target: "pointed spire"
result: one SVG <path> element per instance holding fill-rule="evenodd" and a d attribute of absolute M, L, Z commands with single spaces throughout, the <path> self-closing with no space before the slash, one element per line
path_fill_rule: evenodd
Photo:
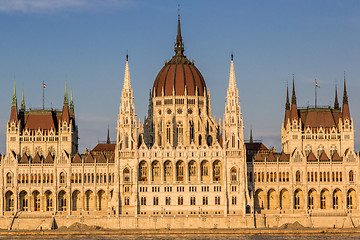
<path fill-rule="evenodd" d="M 25 107 L 24 92 L 24 87 L 22 90 L 22 94 L 21 107 L 20 106 L 21 111 L 25 111 Z"/>
<path fill-rule="evenodd" d="M 178 19 L 177 36 L 176 38 L 175 49 L 174 48 L 176 55 L 183 55 L 184 49 L 184 45 L 182 41 L 181 31 L 180 20 L 180 6 L 178 9 Z"/>
<path fill-rule="evenodd" d="M 290 110 L 289 94 L 288 83 L 287 85 L 287 92 L 286 103 L 285 108 L 286 110 Z"/>
<path fill-rule="evenodd" d="M 10 122 L 17 122 L 18 118 L 17 104 L 16 89 L 15 81 L 14 80 L 14 85 L 13 94 L 11 110 L 10 117 Z"/>
<path fill-rule="evenodd" d="M 348 99 L 346 87 L 346 82 L 345 71 L 344 73 L 344 86 L 343 101 L 342 114 L 343 120 L 348 119 L 350 120 L 350 115 Z"/>
<path fill-rule="evenodd" d="M 16 85 L 14 80 L 13 96 L 12 99 L 12 106 L 16 106 L 17 108 L 17 104 L 16 89 Z"/>
<path fill-rule="evenodd" d="M 251 126 L 250 133 L 250 143 L 253 143 L 253 136 L 252 132 L 252 128 Z"/>
<path fill-rule="evenodd" d="M 70 112 L 73 113 L 74 113 L 74 109 L 73 94 L 73 88 L 71 87 L 70 102 Z"/>
<path fill-rule="evenodd" d="M 130 75 L 129 68 L 128 58 L 128 54 L 126 54 L 126 64 L 125 69 L 124 82 L 123 89 L 131 89 Z"/>
<path fill-rule="evenodd" d="M 229 84 L 229 90 L 235 90 L 236 88 L 236 81 L 234 68 L 233 55 L 232 53 L 231 56 L 231 64 L 230 69 Z"/>
<path fill-rule="evenodd" d="M 337 83 L 335 86 L 335 98 L 334 105 L 334 109 L 339 109 L 338 95 L 337 92 Z"/>
<path fill-rule="evenodd" d="M 348 99 L 346 87 L 346 80 L 345 71 L 344 73 L 344 85 L 343 100 L 343 105 L 344 103 L 348 104 Z"/>
<path fill-rule="evenodd" d="M 108 125 L 107 138 L 107 142 L 105 143 L 110 144 L 111 143 L 109 133 L 109 127 Z"/>
<path fill-rule="evenodd" d="M 65 81 L 65 90 L 64 97 L 64 101 L 63 105 L 66 106 L 64 105 L 68 106 L 68 101 L 67 86 L 67 81 Z"/>
<path fill-rule="evenodd" d="M 284 126 L 286 127 L 287 124 L 290 118 L 291 113 L 290 112 L 290 107 L 289 96 L 288 83 L 287 86 L 287 94 L 285 108 L 285 113 Z"/>
<path fill-rule="evenodd" d="M 294 73 L 293 76 L 293 83 L 292 98 L 292 104 L 296 104 L 296 97 L 295 90 L 294 77 Z"/>
<path fill-rule="evenodd" d="M 294 77 L 294 73 L 293 75 L 293 89 L 292 93 L 291 110 L 291 121 L 295 120 L 299 120 L 298 119 L 297 105 L 296 100 L 295 88 Z"/>

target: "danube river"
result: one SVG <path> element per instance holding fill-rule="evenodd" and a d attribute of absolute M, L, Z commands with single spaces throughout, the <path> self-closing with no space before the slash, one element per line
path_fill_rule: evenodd
<path fill-rule="evenodd" d="M 45 240 L 70 239 L 81 240 L 79 239 L 96 240 L 111 240 L 115 239 L 128 240 L 148 240 L 152 239 L 159 240 L 214 240 L 235 240 L 239 239 L 252 240 L 307 240 L 338 240 L 342 239 L 351 240 L 360 239 L 360 233 L 352 234 L 333 234 L 327 233 L 325 234 L 298 234 L 294 235 L 286 234 L 229 234 L 225 235 L 219 234 L 213 234 L 209 235 L 203 234 L 185 234 L 187 235 L 179 234 L 145 235 L 108 235 L 104 236 L 98 235 L 72 235 L 44 236 L 0 236 L 0 239 L 40 239 L 40 238 Z"/>

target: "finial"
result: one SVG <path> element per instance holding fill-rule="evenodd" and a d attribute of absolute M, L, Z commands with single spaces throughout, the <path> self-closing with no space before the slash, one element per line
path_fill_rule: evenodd
<path fill-rule="evenodd" d="M 233 61 L 233 53 L 231 53 L 231 61 Z"/>
<path fill-rule="evenodd" d="M 128 61 L 128 51 L 127 49 L 126 57 L 126 61 Z"/>
<path fill-rule="evenodd" d="M 180 4 L 178 4 L 178 19 L 180 19 Z"/>

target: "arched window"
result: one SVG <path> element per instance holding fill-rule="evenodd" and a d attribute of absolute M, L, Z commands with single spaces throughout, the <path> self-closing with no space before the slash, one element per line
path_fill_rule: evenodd
<path fill-rule="evenodd" d="M 130 170 L 127 168 L 125 168 L 123 172 L 124 177 L 123 175 L 124 181 L 125 182 L 130 182 Z"/>
<path fill-rule="evenodd" d="M 162 142 L 161 136 L 162 130 L 162 123 L 161 121 L 158 125 L 158 145 L 161 146 Z"/>
<path fill-rule="evenodd" d="M 193 122 L 190 122 L 190 143 L 194 142 L 194 126 Z"/>
<path fill-rule="evenodd" d="M 235 134 L 232 134 L 232 139 L 231 137 L 232 144 L 232 148 L 235 148 Z"/>
<path fill-rule="evenodd" d="M 354 182 L 354 174 L 353 170 L 350 170 L 349 173 L 349 182 Z"/>
<path fill-rule="evenodd" d="M 215 161 L 213 164 L 213 175 L 214 181 L 220 181 L 221 179 L 221 165 L 220 161 Z"/>
<path fill-rule="evenodd" d="M 61 172 L 60 175 L 60 183 L 63 184 L 65 183 L 65 176 L 64 172 Z"/>
<path fill-rule="evenodd" d="M 12 182 L 12 176 L 10 172 L 8 173 L 7 174 L 7 184 L 11 184 Z"/>
<path fill-rule="evenodd" d="M 301 180 L 301 178 L 300 171 L 296 171 L 296 182 L 300 182 Z"/>
<path fill-rule="evenodd" d="M 237 171 L 235 167 L 234 166 L 231 170 L 231 181 L 237 181 Z"/>
<path fill-rule="evenodd" d="M 125 136 L 125 147 L 126 149 L 129 148 L 129 138 L 127 133 Z"/>
<path fill-rule="evenodd" d="M 171 143 L 171 124 L 169 121 L 166 126 L 166 139 L 167 143 Z"/>
<path fill-rule="evenodd" d="M 155 161 L 154 163 L 153 161 L 152 167 L 152 171 L 153 177 L 158 177 L 160 174 L 160 167 L 159 162 Z"/>
<path fill-rule="evenodd" d="M 195 161 L 191 161 L 189 164 L 189 176 L 196 176 L 196 165 Z"/>
<path fill-rule="evenodd" d="M 182 145 L 183 143 L 183 125 L 180 121 L 178 124 L 177 122 L 177 143 L 178 145 Z"/>
<path fill-rule="evenodd" d="M 166 161 L 164 165 L 165 165 L 165 178 L 168 177 L 170 177 L 172 174 L 172 168 L 171 163 L 170 161 Z"/>
<path fill-rule="evenodd" d="M 199 134 L 198 141 L 198 142 L 201 147 L 202 143 L 202 138 L 201 134 Z"/>
<path fill-rule="evenodd" d="M 147 163 L 144 161 L 142 161 L 139 166 L 139 177 L 140 179 L 138 180 L 143 181 L 147 181 L 147 173 L 148 175 Z"/>

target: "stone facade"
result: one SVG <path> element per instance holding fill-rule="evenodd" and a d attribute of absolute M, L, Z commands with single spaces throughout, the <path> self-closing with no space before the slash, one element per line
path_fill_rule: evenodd
<path fill-rule="evenodd" d="M 102 223 L 111 228 L 139 228 L 139 224 L 155 228 L 158 220 L 161 228 L 170 225 L 176 228 L 187 228 L 225 226 L 237 227 L 276 226 L 288 219 L 297 219 L 307 225 L 308 217 L 312 215 L 320 219 L 325 216 L 339 216 L 354 225 L 351 216 L 357 219 L 359 202 L 357 180 L 359 176 L 359 155 L 354 152 L 354 126 L 350 114 L 345 79 L 344 84 L 343 105 L 340 110 L 336 92 L 334 107 L 297 108 L 294 78 L 291 104 L 287 93 L 284 122 L 282 126 L 282 153 L 277 153 L 259 142 L 244 142 L 243 121 L 235 75 L 233 55 L 230 64 L 230 73 L 223 119 L 216 120 L 212 114 L 210 93 L 200 72 L 185 56 L 179 21 L 174 55 L 158 74 L 149 97 L 148 115 L 142 124 L 135 113 L 135 106 L 131 84 L 128 56 L 126 60 L 124 81 L 117 123 L 116 143 L 111 143 L 109 136 L 106 143 L 99 143 L 93 150 L 78 154 L 78 135 L 72 93 L 69 104 L 66 87 L 62 111 L 51 109 L 26 109 L 23 93 L 21 106 L 18 110 L 15 85 L 10 116 L 7 124 L 6 153 L 1 159 L 0 183 L 2 191 L 0 204 L 1 222 L 7 222 L 19 216 L 36 219 L 57 216 L 65 226 L 75 221 Z"/>

